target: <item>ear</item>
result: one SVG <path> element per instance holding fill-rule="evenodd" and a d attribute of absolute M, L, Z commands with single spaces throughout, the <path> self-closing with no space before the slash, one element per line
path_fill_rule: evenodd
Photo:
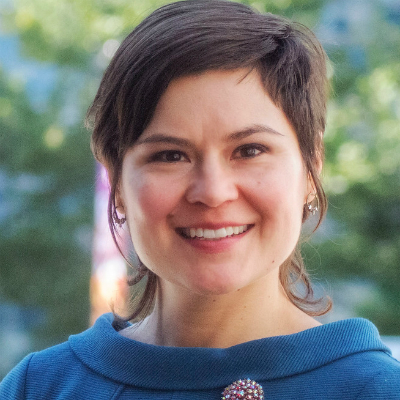
<path fill-rule="evenodd" d="M 120 196 L 116 195 L 116 197 L 115 206 L 116 210 L 120 215 L 125 216 L 125 208 L 124 204 L 121 199 Z"/>
<path fill-rule="evenodd" d="M 318 135 L 319 135 L 319 141 L 317 145 L 315 157 L 314 162 L 315 169 L 319 177 L 321 174 L 323 166 L 323 158 L 324 160 L 323 151 L 323 138 L 324 132 L 320 131 Z"/>
<path fill-rule="evenodd" d="M 118 183 L 115 189 L 115 207 L 117 212 L 121 215 L 125 216 L 125 204 L 123 199 L 123 195 L 121 190 L 121 186 L 120 183 Z"/>
<path fill-rule="evenodd" d="M 120 182 L 116 183 L 114 198 L 115 196 L 115 208 L 118 213 L 122 215 L 126 214 L 125 213 L 125 206 L 123 201 L 123 197 L 121 191 Z M 114 176 L 113 170 L 105 165 L 103 165 L 104 169 L 106 173 L 109 186 L 110 190 L 113 186 L 113 174 Z"/>
<path fill-rule="evenodd" d="M 311 202 L 314 198 L 316 193 L 316 189 L 314 181 L 310 172 L 308 172 L 307 175 L 307 180 L 305 196 L 304 203 L 311 200 Z"/>
<path fill-rule="evenodd" d="M 309 198 L 310 194 L 316 195 L 316 188 L 314 180 L 310 171 L 308 171 L 307 178 L 307 189 L 306 200 L 307 202 L 307 197 L 310 201 L 311 200 L 315 197 L 314 195 L 312 199 Z M 314 170 L 317 175 L 318 179 L 319 178 L 322 172 L 323 164 L 323 158 L 322 153 L 318 152 L 315 157 L 313 161 L 314 165 Z M 321 141 L 322 139 L 322 133 L 320 133 L 321 137 Z"/>

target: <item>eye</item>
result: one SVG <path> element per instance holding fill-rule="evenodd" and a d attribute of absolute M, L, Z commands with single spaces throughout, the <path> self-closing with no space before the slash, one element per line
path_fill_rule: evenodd
<path fill-rule="evenodd" d="M 151 155 L 149 161 L 152 162 L 175 163 L 177 162 L 188 161 L 187 157 L 183 152 L 175 150 L 165 150 L 167 151 L 162 151 Z"/>
<path fill-rule="evenodd" d="M 249 144 L 243 145 L 236 149 L 233 154 L 232 158 L 237 159 L 237 158 L 241 158 L 248 159 L 256 157 L 263 153 L 267 152 L 268 149 L 264 146 L 259 144 L 251 143 L 253 144 Z"/>

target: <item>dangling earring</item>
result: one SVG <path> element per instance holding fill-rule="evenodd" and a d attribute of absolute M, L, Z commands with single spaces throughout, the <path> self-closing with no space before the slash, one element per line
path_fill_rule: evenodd
<path fill-rule="evenodd" d="M 120 229 L 126 221 L 126 218 L 124 217 L 119 218 L 119 217 L 116 210 L 114 210 L 113 217 L 114 222 L 119 226 Z"/>
<path fill-rule="evenodd" d="M 317 194 L 309 193 L 307 197 L 306 204 L 307 210 L 308 210 L 310 214 L 315 215 L 316 213 L 319 209 L 319 199 Z M 310 196 L 314 196 L 313 197 L 310 202 L 309 200 Z"/>

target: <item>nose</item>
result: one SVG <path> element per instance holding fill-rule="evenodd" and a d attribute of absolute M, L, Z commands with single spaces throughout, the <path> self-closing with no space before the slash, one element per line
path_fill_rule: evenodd
<path fill-rule="evenodd" d="M 206 205 L 209 207 L 217 207 L 228 201 L 236 200 L 238 197 L 238 188 L 234 172 L 227 166 L 217 160 L 204 160 L 193 172 L 193 176 L 186 193 L 186 198 L 189 203 L 201 203 Z"/>

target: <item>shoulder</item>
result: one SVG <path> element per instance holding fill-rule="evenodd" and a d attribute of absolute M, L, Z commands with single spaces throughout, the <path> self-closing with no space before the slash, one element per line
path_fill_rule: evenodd
<path fill-rule="evenodd" d="M 0 386 L 0 399 L 15 399 L 19 400 L 26 399 L 47 398 L 49 388 L 57 387 L 60 383 L 64 381 L 65 376 L 73 377 L 79 374 L 82 367 L 70 349 L 68 343 L 64 343 L 45 350 L 31 354 L 24 358 L 4 379 Z"/>
<path fill-rule="evenodd" d="M 344 358 L 340 364 L 346 364 L 356 373 L 365 375 L 371 378 L 371 374 L 376 375 L 380 374 L 398 376 L 400 379 L 400 362 L 392 357 L 390 353 L 383 351 L 367 351 L 354 354 Z"/>
<path fill-rule="evenodd" d="M 98 334 L 88 338 L 88 333 L 94 329 L 90 328 L 89 330 L 77 335 L 72 335 L 68 341 L 39 352 L 33 353 L 24 359 L 9 373 L 0 385 L 0 399 L 11 400 L 66 399 L 97 399 L 99 390 L 107 398 L 111 398 L 121 385 L 108 378 L 104 372 L 105 368 L 99 363 L 95 367 L 85 361 L 85 357 L 75 350 L 81 343 L 85 344 L 87 352 L 92 348 L 101 346 L 103 352 L 107 351 L 101 342 L 96 344 L 93 340 L 99 341 Z"/>
<path fill-rule="evenodd" d="M 64 375 L 73 376 L 81 372 L 82 367 L 84 367 L 72 351 L 68 342 L 66 342 L 36 353 L 32 355 L 28 366 L 27 379 L 27 383 L 38 380 L 55 381 L 61 380 Z"/>
<path fill-rule="evenodd" d="M 378 368 L 376 368 L 375 372 L 365 384 L 360 393 L 357 399 L 392 400 L 400 400 L 400 363 L 392 358 L 391 360 L 387 360 L 383 363 L 378 363 Z"/>
<path fill-rule="evenodd" d="M 341 387 L 343 393 L 346 393 L 350 387 L 353 388 L 356 399 L 393 400 L 400 400 L 400 362 L 393 358 L 389 352 L 378 350 L 370 350 L 362 352 L 351 354 L 333 362 L 329 368 L 338 381 L 335 385 L 336 388 Z"/>
<path fill-rule="evenodd" d="M 350 319 L 324 325 L 305 333 L 304 348 L 307 352 L 301 360 L 311 360 L 308 365 L 306 377 L 313 380 L 312 389 L 321 396 L 314 398 L 375 399 L 400 399 L 400 363 L 391 356 L 391 352 L 382 342 L 377 328 L 369 321 L 362 319 Z"/>
<path fill-rule="evenodd" d="M 10 399 L 17 400 L 21 400 L 25 398 L 25 388 L 26 376 L 27 370 L 33 354 L 30 354 L 23 359 L 4 379 L 0 384 L 0 398 L 6 400 Z"/>
<path fill-rule="evenodd" d="M 0 399 L 20 400 L 30 398 L 29 393 L 37 391 L 39 394 L 45 386 L 51 381 L 53 382 L 61 379 L 60 368 L 67 363 L 70 356 L 67 344 L 62 344 L 40 352 L 30 354 L 23 359 L 4 379 L 1 383 L 0 388 Z"/>

